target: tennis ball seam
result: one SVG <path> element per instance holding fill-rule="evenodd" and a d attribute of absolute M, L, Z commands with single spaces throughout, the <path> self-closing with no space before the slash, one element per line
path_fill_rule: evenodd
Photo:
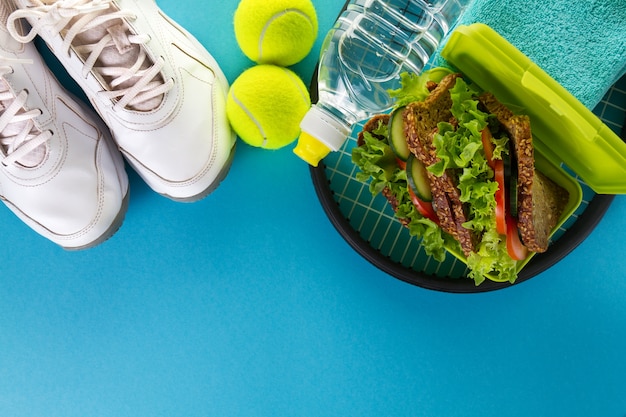
<path fill-rule="evenodd" d="M 267 143 L 267 136 L 261 124 L 250 110 L 245 106 L 243 102 L 240 101 L 234 93 L 232 93 L 232 97 L 234 101 L 244 112 L 256 126 L 258 128 L 259 132 L 263 139 L 262 143 L 261 143 L 260 147 L 264 148 Z"/>
<path fill-rule="evenodd" d="M 258 45 L 258 56 L 257 60 L 260 61 L 264 60 L 263 53 L 263 44 L 265 37 L 266 33 L 269 29 L 272 23 L 281 17 L 286 15 L 290 13 L 295 13 L 305 18 L 312 27 L 314 26 L 312 20 L 306 13 L 299 9 L 291 8 L 280 12 L 274 15 L 269 19 L 268 19 L 263 28 L 260 35 Z"/>
<path fill-rule="evenodd" d="M 301 97 L 304 102 L 310 102 L 310 98 L 308 96 L 308 92 L 302 90 L 300 84 L 302 83 L 300 79 L 294 73 L 285 70 L 285 72 L 289 78 L 290 78 L 292 83 L 296 86 Z"/>

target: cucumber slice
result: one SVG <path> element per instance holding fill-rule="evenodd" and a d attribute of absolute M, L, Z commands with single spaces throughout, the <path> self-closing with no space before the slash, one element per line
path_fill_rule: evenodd
<path fill-rule="evenodd" d="M 408 184 L 419 199 L 425 202 L 432 202 L 432 193 L 426 169 L 423 163 L 412 154 L 410 154 L 407 160 L 407 165 L 406 167 Z"/>
<path fill-rule="evenodd" d="M 398 108 L 393 111 L 390 117 L 390 127 L 389 134 L 390 138 L 389 143 L 396 156 L 403 161 L 407 161 L 411 153 L 408 147 L 407 140 L 404 131 L 404 123 L 402 115 L 405 108 L 404 106 Z"/>

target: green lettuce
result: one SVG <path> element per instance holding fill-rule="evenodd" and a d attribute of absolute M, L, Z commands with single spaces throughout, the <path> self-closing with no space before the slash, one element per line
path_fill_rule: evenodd
<path fill-rule="evenodd" d="M 389 90 L 389 96 L 396 99 L 395 107 L 401 107 L 412 102 L 424 100 L 429 94 L 427 87 L 428 82 L 438 82 L 444 77 L 453 72 L 449 69 L 441 67 L 437 67 L 426 71 L 418 75 L 419 74 L 405 72 L 400 74 L 400 81 L 401 87 L 396 90 Z"/>

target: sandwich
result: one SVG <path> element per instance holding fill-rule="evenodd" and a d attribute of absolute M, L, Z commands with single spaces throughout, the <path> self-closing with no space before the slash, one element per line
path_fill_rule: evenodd
<path fill-rule="evenodd" d="M 530 119 L 502 103 L 491 93 L 482 91 L 465 80 L 462 75 L 442 69 L 436 69 L 419 75 L 402 74 L 402 88 L 389 92 L 396 97 L 396 105 L 390 114 L 376 115 L 364 124 L 351 157 L 360 170 L 356 178 L 369 182 L 372 194 L 382 194 L 390 204 L 398 220 L 420 239 L 425 250 L 436 259 L 443 260 L 446 250 L 460 254 L 467 263 L 470 277 L 478 285 L 487 278 L 515 282 L 518 262 L 523 261 L 532 253 L 540 253 L 548 250 L 551 234 L 567 204 L 570 195 L 565 189 L 536 169 Z"/>

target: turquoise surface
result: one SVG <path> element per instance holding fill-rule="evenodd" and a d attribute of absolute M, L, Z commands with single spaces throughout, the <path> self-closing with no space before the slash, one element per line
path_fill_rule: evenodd
<path fill-rule="evenodd" d="M 389 417 L 451 416 L 486 417 L 521 416 L 626 416 L 625 378 L 626 322 L 626 198 L 618 195 L 595 231 L 565 259 L 537 277 L 505 290 L 469 295 L 441 293 L 409 285 L 378 270 L 350 248 L 329 222 L 316 196 L 308 166 L 294 156 L 290 147 L 277 151 L 263 151 L 240 143 L 230 174 L 212 196 L 193 204 L 174 203 L 152 192 L 131 170 L 131 200 L 124 225 L 112 239 L 88 251 L 66 252 L 33 233 L 5 208 L 0 206 L 4 253 L 0 278 L 0 417 L 213 417 L 322 416 Z M 237 47 L 231 23 L 237 1 L 158 0 L 164 11 L 194 34 L 216 58 L 230 81 L 252 64 Z M 308 82 L 313 74 L 323 35 L 332 25 L 344 2 L 339 0 L 315 0 L 321 32 L 310 56 L 292 68 Z M 619 131 L 626 108 L 613 104 L 626 95 L 623 81 L 597 109 Z"/>

